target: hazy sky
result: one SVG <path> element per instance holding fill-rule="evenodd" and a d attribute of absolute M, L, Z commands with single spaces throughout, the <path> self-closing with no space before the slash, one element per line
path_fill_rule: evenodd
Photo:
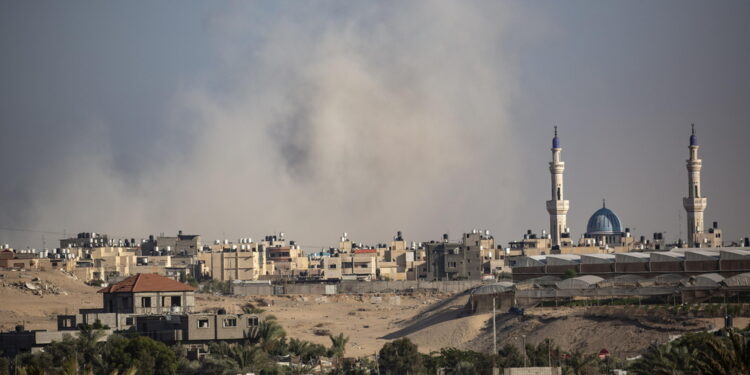
<path fill-rule="evenodd" d="M 553 125 L 560 126 L 571 231 L 577 240 L 602 198 L 637 235 L 666 230 L 669 240 L 686 233 L 682 198 L 687 192 L 686 158 L 690 124 L 695 122 L 704 159 L 703 192 L 708 198 L 706 224 L 718 219 L 728 241 L 750 234 L 748 187 L 750 175 L 746 146 L 750 140 L 750 1 L 550 2 L 470 2 L 464 1 L 320 2 L 45 2 L 1 1 L 0 14 L 0 241 L 17 247 L 57 245 L 58 233 L 97 232 L 136 238 L 180 229 L 212 239 L 261 236 L 282 230 L 307 248 L 333 245 L 344 230 L 355 240 L 367 243 L 386 242 L 400 229 L 409 241 L 437 240 L 443 232 L 455 237 L 474 228 L 489 228 L 502 243 L 519 238 L 526 229 L 548 229 L 549 161 Z"/>

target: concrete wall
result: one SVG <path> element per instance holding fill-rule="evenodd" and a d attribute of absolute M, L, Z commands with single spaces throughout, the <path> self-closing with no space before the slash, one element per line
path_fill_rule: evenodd
<path fill-rule="evenodd" d="M 462 292 L 482 284 L 480 280 L 444 281 L 430 281 L 401 280 L 397 281 L 342 281 L 338 284 L 325 284 L 321 283 L 311 284 L 290 284 L 280 285 L 258 284 L 232 284 L 232 294 L 242 296 L 291 294 L 314 295 L 336 294 L 391 293 L 410 291 L 435 291 L 449 293 L 457 293 Z"/>
<path fill-rule="evenodd" d="M 481 313 L 492 312 L 493 308 L 493 299 L 494 297 L 495 308 L 498 313 L 505 313 L 514 305 L 515 299 L 515 291 L 509 291 L 507 292 L 491 294 L 472 295 L 469 300 L 469 307 L 472 313 Z"/>
<path fill-rule="evenodd" d="M 506 375 L 557 375 L 561 374 L 560 367 L 527 367 L 525 368 L 505 368 L 503 374 Z"/>
<path fill-rule="evenodd" d="M 376 281 L 370 282 L 342 281 L 339 285 L 338 289 L 339 293 L 375 293 L 400 292 L 414 290 L 429 290 L 450 293 L 455 293 L 462 292 L 482 284 L 482 282 L 478 280 L 444 281 L 417 281 Z"/>
<path fill-rule="evenodd" d="M 269 295 L 274 295 L 274 286 L 270 284 L 231 284 L 231 292 L 233 295 L 244 296 Z"/>

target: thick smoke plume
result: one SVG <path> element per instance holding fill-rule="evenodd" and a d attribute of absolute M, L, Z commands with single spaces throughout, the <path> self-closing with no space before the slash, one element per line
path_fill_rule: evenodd
<path fill-rule="evenodd" d="M 241 4 L 206 20 L 206 28 L 215 35 L 216 49 L 224 61 L 219 69 L 175 92 L 168 125 L 142 137 L 151 138 L 148 151 L 129 144 L 126 151 L 150 156 L 125 177 L 113 172 L 114 149 L 124 149 L 103 134 L 105 125 L 93 125 L 74 139 L 55 165 L 40 171 L 33 182 L 47 181 L 28 192 L 31 209 L 22 217 L 28 227 L 59 231 L 99 231 L 118 236 L 139 237 L 158 232 L 174 233 L 179 229 L 204 235 L 208 239 L 260 235 L 282 231 L 308 248 L 335 244 L 340 232 L 347 231 L 354 240 L 364 242 L 387 241 L 396 230 L 404 230 L 409 240 L 422 241 L 479 227 L 498 230 L 510 223 L 522 187 L 516 177 L 518 161 L 509 111 L 515 85 L 512 49 L 506 46 L 506 28 L 511 10 L 492 3 L 438 2 L 349 3 L 324 4 L 295 3 L 293 9 L 259 9 Z"/>

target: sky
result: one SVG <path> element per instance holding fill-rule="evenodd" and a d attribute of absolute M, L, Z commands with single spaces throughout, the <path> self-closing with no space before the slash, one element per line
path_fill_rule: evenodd
<path fill-rule="evenodd" d="M 544 202 L 550 198 L 548 165 L 554 125 L 559 126 L 571 231 L 577 239 L 603 200 L 637 236 L 666 231 L 667 240 L 687 235 L 682 198 L 688 190 L 686 164 L 691 123 L 695 123 L 703 161 L 703 192 L 708 199 L 705 222 L 718 221 L 727 241 L 750 235 L 748 187 L 750 170 L 745 148 L 750 139 L 750 31 L 748 2 L 661 1 L 657 2 L 391 1 L 375 2 L 321 1 L 216 2 L 182 1 L 107 3 L 91 1 L 1 1 L 0 14 L 0 242 L 19 248 L 57 246 L 59 237 L 92 231 L 125 238 L 143 238 L 151 234 L 198 233 L 206 240 L 262 236 L 283 231 L 306 249 L 334 246 L 343 231 L 355 242 L 386 243 L 400 229 L 408 241 L 430 241 L 447 232 L 453 239 L 474 228 L 490 230 L 500 243 L 516 240 L 529 228 L 538 233 L 550 225 Z"/>

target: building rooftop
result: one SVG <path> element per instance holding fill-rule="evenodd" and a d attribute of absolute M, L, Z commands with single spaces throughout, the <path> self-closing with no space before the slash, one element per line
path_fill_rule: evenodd
<path fill-rule="evenodd" d="M 145 292 L 166 292 L 193 291 L 197 289 L 191 286 L 157 274 L 140 274 L 129 277 L 124 280 L 99 290 L 98 293 L 122 293 Z"/>

